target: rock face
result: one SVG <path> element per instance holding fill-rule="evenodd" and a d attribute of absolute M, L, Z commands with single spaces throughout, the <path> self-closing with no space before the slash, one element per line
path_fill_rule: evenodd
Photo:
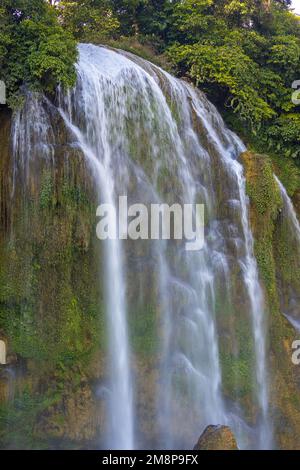
<path fill-rule="evenodd" d="M 194 449 L 195 450 L 238 450 L 237 443 L 234 435 L 229 427 L 222 425 L 209 425 L 200 437 Z"/>
<path fill-rule="evenodd" d="M 51 158 L 40 158 L 41 145 L 31 145 L 27 171 L 18 173 L 18 159 L 13 158 L 11 147 L 11 117 L 8 111 L 0 111 L 0 336 L 6 347 L 6 359 L 0 367 L 0 415 L 9 426 L 0 425 L 0 448 L 50 448 L 88 448 L 101 445 L 105 428 L 105 411 L 109 383 L 106 372 L 107 341 L 103 283 L 95 282 L 102 273 L 102 252 L 95 235 L 95 219 L 97 200 L 90 172 L 81 152 L 57 111 L 47 100 L 41 104 L 50 123 L 46 140 L 51 143 Z M 246 152 L 242 156 L 250 205 L 251 226 L 255 240 L 255 253 L 267 303 L 269 341 L 267 350 L 270 381 L 270 414 L 274 429 L 274 448 L 300 449 L 300 368 L 291 362 L 293 341 L 298 339 L 298 334 L 282 313 L 300 318 L 300 255 L 295 248 L 284 217 L 282 199 L 274 178 L 272 162 L 267 157 Z M 252 323 L 240 263 L 243 251 L 230 221 L 238 228 L 240 223 L 230 191 L 232 183 L 209 140 L 205 127 L 198 122 L 196 112 L 193 117 L 196 130 L 210 154 L 211 180 L 215 182 L 216 213 L 226 241 L 222 249 L 227 255 L 230 271 L 223 283 L 223 269 L 218 280 L 214 299 L 222 377 L 222 393 L 229 403 L 233 402 L 243 409 L 247 425 L 254 428 L 259 418 L 258 406 L 254 400 Z M 159 442 L 160 435 L 154 435 L 154 423 L 157 419 L 157 402 L 155 393 L 159 379 L 159 345 L 163 335 L 161 317 L 166 302 L 159 294 L 158 253 L 142 240 L 127 243 L 124 269 L 126 273 L 128 320 L 134 358 L 137 416 L 140 423 L 138 447 Z M 177 431 L 176 443 L 184 439 L 190 444 L 195 429 L 199 429 L 199 420 L 190 404 L 193 400 L 202 413 L 202 408 L 192 394 L 184 395 L 179 373 L 173 385 L 177 389 L 170 410 L 171 429 Z M 168 309 L 175 313 L 170 319 L 176 337 L 194 297 L 184 283 L 172 282 L 172 295 Z M 236 440 L 229 428 L 222 426 L 208 426 L 194 449 L 237 449 Z M 136 122 L 131 119 L 127 132 L 135 137 L 131 150 L 136 161 L 149 174 L 154 173 L 146 125 L 142 139 L 136 129 Z M 177 168 L 169 168 L 168 161 L 158 177 L 162 200 L 172 203 L 173 192 L 180 192 Z M 130 174 L 129 190 L 133 201 L 142 200 L 144 187 L 139 187 L 137 175 Z M 176 258 L 172 265 L 181 278 L 187 278 L 187 266 Z M 199 182 L 204 178 L 205 170 L 195 165 Z M 183 375 L 190 371 L 191 365 L 179 362 Z M 160 152 L 167 155 L 166 146 L 165 142 Z M 183 397 L 185 409 L 177 398 Z M 36 120 L 30 119 L 32 128 Z"/>
<path fill-rule="evenodd" d="M 274 170 L 272 162 L 268 156 L 245 152 L 242 157 L 247 183 L 247 191 L 250 201 L 250 212 L 251 226 L 255 241 L 254 248 L 262 283 L 264 287 L 268 313 L 268 330 L 269 342 L 268 357 L 270 373 L 270 410 L 275 431 L 274 436 L 275 447 L 282 449 L 295 450 L 300 448 L 299 436 L 300 418 L 300 371 L 299 366 L 293 364 L 291 359 L 293 341 L 297 340 L 299 335 L 292 325 L 286 319 L 284 314 L 293 315 L 296 320 L 299 315 L 300 276 L 300 255 L 298 246 L 285 213 L 284 205 L 278 185 L 273 176 Z M 292 299 L 296 300 L 296 310 L 291 303 Z"/>
<path fill-rule="evenodd" d="M 68 440 L 78 447 L 82 442 L 94 440 L 102 422 L 96 412 L 101 409 L 101 402 L 96 405 L 93 391 L 99 381 L 103 380 L 102 358 L 104 354 L 100 332 L 102 319 L 102 292 L 93 279 L 97 278 L 100 265 L 96 244 L 92 239 L 95 208 L 94 195 L 82 156 L 79 151 L 66 144 L 69 139 L 57 113 L 51 111 L 45 103 L 45 112 L 50 113 L 53 127 L 57 129 L 57 136 L 53 145 L 54 163 L 50 164 L 46 159 L 34 167 L 25 182 L 21 174 L 16 177 L 15 192 L 11 178 L 13 161 L 11 145 L 11 113 L 1 111 L 0 116 L 0 290 L 0 339 L 6 343 L 6 363 L 10 366 L 15 365 L 17 356 L 22 366 L 21 377 L 19 371 L 20 365 L 10 368 L 0 364 L 0 412 L 7 420 L 14 415 L 15 402 L 10 397 L 15 396 L 22 409 L 19 434 L 14 423 L 8 428 L 0 425 L 0 448 L 7 448 L 15 438 L 17 448 L 48 447 L 51 440 Z M 23 425 L 26 421 L 30 429 L 29 434 L 23 432 Z M 40 161 L 34 150 L 32 157 Z M 21 433 L 31 436 L 24 439 Z M 29 232 L 36 235 L 28 237 Z"/>
<path fill-rule="evenodd" d="M 0 414 L 10 423 L 8 428 L 0 423 L 0 448 L 9 448 L 12 442 L 18 448 L 89 448 L 96 442 L 101 445 L 105 419 L 107 379 L 105 366 L 107 346 L 103 292 L 102 285 L 96 281 L 103 270 L 101 248 L 95 236 L 96 197 L 91 177 L 80 150 L 72 144 L 72 138 L 57 112 L 47 101 L 43 102 L 43 109 L 51 124 L 46 140 L 52 143 L 53 159 L 40 159 L 39 146 L 32 145 L 32 162 L 28 175 L 17 171 L 13 185 L 12 168 L 15 163 L 11 144 L 12 118 L 8 111 L 0 109 L 0 339 L 6 343 L 6 363 L 11 369 L 0 363 Z M 152 304 L 157 297 L 154 277 L 147 267 L 145 250 L 137 251 L 143 255 L 143 273 L 136 260 L 135 246 L 131 247 L 128 282 L 130 294 L 128 305 L 135 330 L 134 352 L 140 356 L 135 373 L 142 398 L 137 407 L 144 423 L 143 435 L 153 436 L 151 421 L 154 417 L 157 368 L 155 354 L 156 328 L 156 311 Z M 138 294 L 145 284 L 148 296 L 141 299 Z M 16 404 L 21 405 L 17 420 L 13 420 Z M 50 134 L 51 129 L 55 129 L 55 135 Z M 26 425 L 29 432 L 23 432 Z"/>

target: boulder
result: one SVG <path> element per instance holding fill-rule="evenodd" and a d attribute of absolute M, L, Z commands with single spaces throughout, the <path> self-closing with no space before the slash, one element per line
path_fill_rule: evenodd
<path fill-rule="evenodd" d="M 238 450 L 237 442 L 230 428 L 226 426 L 222 425 L 209 425 L 204 431 L 200 437 L 194 449 L 195 450 Z"/>

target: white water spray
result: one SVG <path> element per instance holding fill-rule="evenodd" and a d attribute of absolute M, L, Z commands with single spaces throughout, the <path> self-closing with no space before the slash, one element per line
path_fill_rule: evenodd
<path fill-rule="evenodd" d="M 79 46 L 78 83 L 72 93 L 60 96 L 59 112 L 73 138 L 73 144 L 81 150 L 91 171 L 99 202 L 115 206 L 119 195 L 144 198 L 136 202 L 204 203 L 206 208 L 206 241 L 204 249 L 195 253 L 187 253 L 182 242 L 151 242 L 150 256 L 158 262 L 153 269 L 157 276 L 160 314 L 159 379 L 154 391 L 156 405 L 150 428 L 156 436 L 155 446 L 169 448 L 191 448 L 205 427 L 210 424 L 231 424 L 236 432 L 240 447 L 270 448 L 272 444 L 272 431 L 269 419 L 265 307 L 253 250 L 253 240 L 249 223 L 248 204 L 242 167 L 237 160 L 244 147 L 237 137 L 228 130 L 216 110 L 201 93 L 141 59 L 100 47 L 85 44 Z M 105 435 L 107 448 L 131 449 L 145 444 L 138 442 L 136 429 L 143 426 L 144 416 L 135 403 L 142 402 L 132 372 L 137 361 L 130 346 L 131 337 L 128 302 L 128 255 L 126 241 L 108 240 L 104 242 L 106 300 L 109 346 L 109 361 L 107 366 L 109 381 L 108 420 Z M 236 414 L 225 404 L 222 393 L 223 381 L 220 346 L 222 330 L 218 316 L 223 313 L 225 301 L 239 294 L 231 281 L 239 268 L 242 273 L 241 292 L 252 323 L 255 359 L 253 374 L 258 385 L 254 399 L 262 414 L 257 425 L 259 441 L 248 445 L 243 436 L 250 432 L 239 409 Z M 21 152 L 20 141 L 29 142 L 16 168 L 23 166 L 27 176 L 30 171 L 28 164 L 37 142 L 43 142 L 44 156 L 52 160 L 55 134 L 38 101 L 16 117 L 13 139 L 16 154 Z M 40 127 L 33 125 L 37 108 L 43 119 Z M 116 226 L 115 213 L 109 223 Z"/>

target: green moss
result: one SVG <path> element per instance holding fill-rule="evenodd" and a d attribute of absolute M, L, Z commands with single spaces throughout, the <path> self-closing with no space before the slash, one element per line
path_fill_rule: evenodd
<path fill-rule="evenodd" d="M 280 274 L 280 278 L 283 284 L 289 285 L 296 284 L 300 285 L 300 278 L 299 253 L 297 253 L 297 248 L 295 245 L 295 239 L 294 242 L 290 238 L 290 234 L 289 227 L 284 223 L 279 226 L 276 234 L 275 245 L 276 266 Z"/>
<path fill-rule="evenodd" d="M 215 313 L 217 321 L 218 334 L 219 338 L 219 353 L 222 377 L 222 387 L 224 395 L 232 400 L 234 400 L 242 406 L 249 421 L 252 416 L 252 406 L 255 387 L 255 381 L 253 375 L 255 368 L 255 347 L 253 337 L 251 333 L 252 329 L 252 322 L 247 303 L 245 306 L 245 294 L 241 270 L 239 264 L 232 263 L 231 268 L 231 272 L 227 274 L 226 284 L 221 279 L 215 287 Z"/>
<path fill-rule="evenodd" d="M 61 172 L 48 168 L 41 172 L 39 188 L 31 184 L 30 193 L 23 199 L 23 194 L 15 194 L 15 205 L 12 209 L 15 222 L 13 237 L 2 239 L 0 251 L 0 327 L 7 337 L 11 350 L 22 358 L 47 363 L 47 368 L 55 368 L 58 363 L 72 364 L 84 361 L 105 342 L 98 339 L 105 336 L 99 331 L 104 329 L 102 294 L 99 284 L 95 282 L 101 268 L 97 248 L 92 241 L 92 229 L 94 221 L 94 203 L 87 191 L 85 174 L 83 174 L 80 159 L 72 159 L 71 164 Z"/>
<path fill-rule="evenodd" d="M 276 264 L 276 272 L 278 288 L 280 293 L 281 309 L 288 314 L 290 307 L 290 299 L 297 298 L 300 294 L 300 257 L 299 242 L 297 236 L 290 223 L 285 218 L 286 214 L 284 210 L 278 221 L 274 238 L 274 253 Z"/>
<path fill-rule="evenodd" d="M 157 352 L 159 339 L 158 333 L 157 314 L 155 307 L 150 305 L 146 305 L 136 310 L 129 312 L 128 318 L 129 320 L 129 327 L 131 339 L 130 343 L 135 353 L 140 356 L 153 356 Z"/>
<path fill-rule="evenodd" d="M 0 438 L 2 447 L 15 446 L 19 448 L 42 448 L 51 446 L 50 436 L 39 434 L 40 416 L 45 413 L 50 423 L 49 430 L 62 427 L 55 420 L 65 419 L 63 409 L 65 397 L 80 388 L 83 379 L 92 374 L 92 364 L 96 357 L 102 360 L 107 348 L 102 286 L 97 282 L 101 268 L 101 253 L 94 234 L 95 214 L 95 196 L 91 191 L 80 157 L 67 160 L 69 165 L 64 165 L 64 154 L 61 160 L 57 159 L 58 168 L 47 168 L 34 175 L 27 189 L 17 188 L 11 214 L 13 221 L 13 233 L 0 232 L 0 329 L 7 339 L 9 352 L 17 356 L 16 368 L 22 363 L 25 373 L 17 384 L 16 399 L 11 403 L 1 404 L 0 415 Z M 94 374 L 102 373 L 100 366 Z"/>
<path fill-rule="evenodd" d="M 280 156 L 273 154 L 270 155 L 275 171 L 276 175 L 278 176 L 288 193 L 291 198 L 300 187 L 300 168 L 295 164 L 294 160 L 290 159 L 285 159 Z"/>
<path fill-rule="evenodd" d="M 269 315 L 268 320 L 268 343 L 267 347 L 269 368 L 269 373 L 272 380 L 270 384 L 271 409 L 276 410 L 274 414 L 274 427 L 278 430 L 276 435 L 279 447 L 288 448 L 293 440 L 291 436 L 299 426 L 300 419 L 297 386 L 297 371 L 291 366 L 291 346 L 295 336 L 294 331 L 281 313 L 288 311 L 291 296 L 300 291 L 300 261 L 297 254 L 294 237 L 287 223 L 279 189 L 273 177 L 273 167 L 270 159 L 247 151 L 242 157 L 244 163 L 251 209 L 251 224 L 255 241 L 255 252 L 261 277 L 264 282 Z"/>
<path fill-rule="evenodd" d="M 232 310 L 232 315 L 234 315 L 234 331 L 231 331 L 228 336 L 228 341 L 220 339 L 220 356 L 222 375 L 223 378 L 222 383 L 225 395 L 231 398 L 242 402 L 245 408 L 247 408 L 247 400 L 253 396 L 255 388 L 255 382 L 253 374 L 255 359 L 255 352 L 253 339 L 249 331 L 251 331 L 251 327 L 249 319 L 244 317 L 244 313 L 240 312 L 235 314 Z"/>
<path fill-rule="evenodd" d="M 22 392 L 15 397 L 13 401 L 0 404 L 0 440 L 1 448 L 26 449 L 46 449 L 48 446 L 47 440 L 36 431 L 36 425 L 39 415 L 45 410 L 57 402 L 60 397 L 58 394 L 45 394 L 33 395 L 29 388 L 25 388 Z"/>
<path fill-rule="evenodd" d="M 49 208 L 51 206 L 53 199 L 53 191 L 54 189 L 53 184 L 53 180 L 52 175 L 50 171 L 45 171 L 42 176 L 41 182 L 40 195 L 39 204 L 40 202 L 40 208 L 43 209 Z"/>
<path fill-rule="evenodd" d="M 274 179 L 272 164 L 268 157 L 255 155 L 255 157 L 257 167 L 255 175 L 251 178 L 247 180 L 247 192 L 251 200 L 252 205 L 258 213 L 260 215 L 267 215 L 271 220 L 272 223 L 278 214 L 278 210 L 282 204 L 280 193 L 278 186 Z"/>
<path fill-rule="evenodd" d="M 233 355 L 225 354 L 222 356 L 223 384 L 225 394 L 236 399 L 242 399 L 247 398 L 252 395 L 253 391 L 253 370 L 251 366 L 251 361 L 248 360 L 248 358 L 243 359 L 235 357 Z"/>
<path fill-rule="evenodd" d="M 65 179 L 62 186 L 62 203 L 63 205 L 68 206 L 72 205 L 76 207 L 84 205 L 85 207 L 89 206 L 89 201 L 85 192 L 80 187 L 76 186 L 70 185 L 69 181 Z"/>
<path fill-rule="evenodd" d="M 259 269 L 267 291 L 270 305 L 278 310 L 279 304 L 276 280 L 276 270 L 274 257 L 273 242 L 276 221 L 283 204 L 281 197 L 280 190 L 274 178 L 274 172 L 271 161 L 268 157 L 247 152 L 243 156 L 243 160 L 246 168 L 247 192 L 250 198 L 251 208 L 251 221 L 255 240 L 254 249 Z"/>
<path fill-rule="evenodd" d="M 272 237 L 272 232 L 264 234 L 261 239 L 255 240 L 254 249 L 256 257 L 260 272 L 268 292 L 270 303 L 272 307 L 278 308 L 278 299 L 276 281 L 275 263 L 273 254 Z"/>
<path fill-rule="evenodd" d="M 269 200 L 268 205 L 265 205 L 266 209 L 261 213 L 261 217 L 257 216 L 257 229 L 255 235 L 255 252 L 261 275 L 267 288 L 270 306 L 274 309 L 279 311 L 279 297 L 284 295 L 284 285 L 297 285 L 300 291 L 300 274 L 299 259 L 297 247 L 297 242 L 291 238 L 291 232 L 285 220 L 281 220 L 279 211 L 282 207 L 282 199 L 277 196 L 278 189 L 270 185 L 269 192 Z M 270 199 L 273 193 L 273 200 Z M 280 285 L 277 284 L 280 279 Z"/>

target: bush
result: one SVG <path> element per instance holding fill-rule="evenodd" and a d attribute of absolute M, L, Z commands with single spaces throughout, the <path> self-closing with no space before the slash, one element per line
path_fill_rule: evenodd
<path fill-rule="evenodd" d="M 76 43 L 69 32 L 65 31 L 59 23 L 55 10 L 43 0 L 26 1 L 22 0 L 11 1 L 3 0 L 0 12 L 0 23 L 1 27 L 0 40 L 0 77 L 6 82 L 8 97 L 8 103 L 12 106 L 23 87 L 53 93 L 58 83 L 65 87 L 74 85 L 76 78 L 75 68 L 74 64 L 77 58 L 77 52 Z"/>

